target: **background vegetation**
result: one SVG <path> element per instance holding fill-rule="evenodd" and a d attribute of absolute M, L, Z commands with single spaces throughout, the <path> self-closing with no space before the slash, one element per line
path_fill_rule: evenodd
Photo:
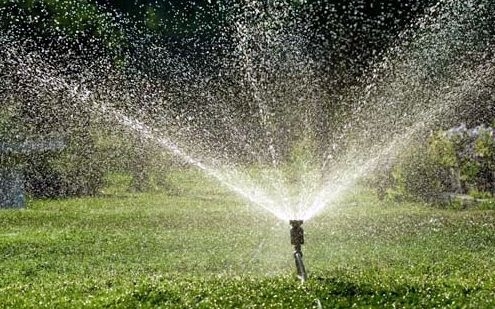
<path fill-rule="evenodd" d="M 470 129 L 463 125 L 444 131 L 439 131 L 432 135 L 426 143 L 418 145 L 416 149 L 405 154 L 399 160 L 376 175 L 371 180 L 371 184 L 382 198 L 389 198 L 393 200 L 413 200 L 427 202 L 439 205 L 447 205 L 453 202 L 454 206 L 466 206 L 480 198 L 486 207 L 494 207 L 492 199 L 495 190 L 495 137 L 493 128 L 482 125 Z M 467 195 L 471 197 L 463 197 L 464 201 L 456 199 L 456 195 Z"/>
<path fill-rule="evenodd" d="M 148 54 L 146 47 L 151 43 L 166 47 L 168 53 L 188 63 L 193 72 L 218 70 L 223 61 L 234 48 L 232 17 L 242 11 L 242 1 L 148 1 L 4 0 L 0 0 L 0 29 L 5 37 L 14 37 L 22 44 L 26 54 L 33 50 L 42 50 L 48 63 L 61 65 L 71 74 L 81 74 L 85 67 L 95 66 L 94 59 L 102 57 L 109 62 L 100 64 L 119 68 L 123 74 L 130 73 L 133 77 L 132 82 L 139 84 L 143 78 L 155 78 L 166 86 L 181 80 L 171 81 L 170 67 L 156 64 L 164 60 L 155 54 Z M 102 189 L 104 175 L 109 172 L 125 172 L 134 176 L 135 190 L 146 190 L 163 181 L 155 181 L 152 170 L 157 166 L 168 166 L 167 162 L 158 164 L 160 155 L 152 146 L 124 132 L 104 136 L 106 124 L 100 123 L 86 111 L 79 109 L 77 113 L 66 107 L 76 103 L 65 92 L 55 97 L 18 92 L 13 99 L 0 90 L 0 100 L 5 108 L 0 111 L 0 130 L 2 140 L 19 140 L 35 135 L 55 135 L 64 137 L 68 147 L 57 158 L 49 154 L 33 157 L 26 161 L 27 179 L 26 188 L 33 197 L 95 195 Z M 318 62 L 322 62 L 318 74 L 328 87 L 321 113 L 345 114 L 349 107 L 339 104 L 343 92 L 348 91 L 366 71 L 371 60 L 395 43 L 395 37 L 435 2 L 426 0 L 390 1 L 353 1 L 347 4 L 340 1 L 297 1 L 267 1 L 260 14 L 268 14 L 275 11 L 282 5 L 291 6 L 291 16 L 308 34 L 307 49 Z M 469 167 L 464 162 L 449 163 L 457 166 L 447 167 L 439 152 L 430 164 L 444 162 L 441 170 L 434 172 L 428 166 L 418 172 L 430 179 L 449 175 L 444 169 L 462 170 L 459 180 L 464 188 L 453 190 L 460 193 L 476 190 L 485 192 L 492 189 L 478 187 L 476 177 L 487 177 L 492 163 L 477 163 Z M 471 125 L 488 124 L 494 117 L 492 109 L 477 108 L 463 119 Z M 383 190 L 402 192 L 406 183 L 412 185 L 411 181 L 397 179 L 396 183 Z M 403 178 L 413 171 L 406 166 L 395 168 L 392 178 Z M 120 102 L 129 109 L 146 109 L 142 101 Z M 175 99 L 173 108 L 180 109 L 191 107 L 187 98 Z M 19 81 L 2 79 L 2 88 L 15 87 Z M 15 64 L 2 62 L 2 73 L 16 69 Z M 422 184 L 423 197 L 429 196 L 435 188 L 426 189 Z M 107 143 L 109 139 L 115 140 L 115 146 Z M 91 83 L 97 84 L 101 82 L 96 78 Z M 73 116 L 78 119 L 77 124 L 73 122 Z M 466 175 L 470 167 L 472 176 Z M 0 55 L 7 52 L 1 48 Z M 81 124 L 81 119 L 88 119 Z"/>

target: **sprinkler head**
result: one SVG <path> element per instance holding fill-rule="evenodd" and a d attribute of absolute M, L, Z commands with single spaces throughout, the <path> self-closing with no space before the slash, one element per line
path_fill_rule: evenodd
<path fill-rule="evenodd" d="M 300 227 L 303 223 L 305 221 L 301 220 L 289 220 L 289 224 L 294 227 Z"/>
<path fill-rule="evenodd" d="M 289 223 L 292 227 L 290 231 L 291 243 L 294 247 L 294 256 L 297 273 L 298 276 L 303 283 L 307 278 L 307 276 L 302 257 L 303 256 L 302 252 L 301 247 L 304 243 L 304 231 L 301 226 L 303 224 L 303 220 L 290 220 Z"/>
<path fill-rule="evenodd" d="M 301 226 L 303 224 L 303 220 L 290 220 L 289 223 L 292 227 L 290 231 L 291 241 L 291 245 L 295 246 L 294 247 L 296 252 L 300 252 L 302 255 L 301 251 L 301 247 L 304 243 L 304 231 Z"/>

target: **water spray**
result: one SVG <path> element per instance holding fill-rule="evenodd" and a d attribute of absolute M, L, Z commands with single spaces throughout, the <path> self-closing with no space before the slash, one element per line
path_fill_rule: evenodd
<path fill-rule="evenodd" d="M 289 223 L 292 227 L 290 231 L 291 243 L 294 247 L 294 258 L 298 277 L 303 282 L 307 280 L 307 276 L 303 260 L 302 248 L 301 247 L 304 243 L 304 231 L 301 226 L 303 224 L 303 220 L 290 220 Z"/>

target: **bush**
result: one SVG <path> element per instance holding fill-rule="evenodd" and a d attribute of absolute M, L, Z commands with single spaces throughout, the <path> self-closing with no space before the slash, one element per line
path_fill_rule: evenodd
<path fill-rule="evenodd" d="M 469 129 L 463 125 L 446 131 L 437 132 L 431 136 L 428 142 L 406 153 L 387 169 L 375 175 L 372 184 L 381 198 L 391 198 L 395 200 L 418 200 L 428 202 L 440 202 L 445 201 L 445 195 L 454 193 L 461 194 L 472 194 L 478 196 L 492 196 L 495 191 L 495 130 L 489 127 L 481 126 Z"/>
<path fill-rule="evenodd" d="M 447 172 L 445 168 L 436 162 L 428 148 L 423 146 L 412 150 L 404 155 L 392 166 L 387 170 L 381 172 L 373 181 L 375 187 L 381 198 L 393 199 L 397 201 L 412 200 L 426 202 L 432 202 L 441 200 L 446 187 L 445 178 Z"/>
<path fill-rule="evenodd" d="M 62 176 L 60 173 L 53 169 L 51 162 L 52 155 L 46 154 L 38 154 L 35 156 L 31 156 L 27 159 L 24 170 L 25 182 L 25 190 L 32 198 L 52 198 L 61 196 L 63 191 Z"/>
<path fill-rule="evenodd" d="M 101 162 L 104 162 L 104 167 L 105 173 L 110 173 L 127 174 L 131 177 L 129 190 L 140 192 L 159 189 L 168 188 L 167 176 L 171 163 L 170 155 L 163 149 L 146 140 L 130 134 L 124 131 L 119 132 L 115 130 L 111 131 L 99 130 L 96 145 L 98 149 Z"/>
<path fill-rule="evenodd" d="M 26 190 L 31 197 L 40 198 L 47 198 L 73 196 L 89 196 L 96 195 L 103 185 L 104 167 L 104 162 L 101 160 L 99 150 L 97 149 L 93 139 L 89 132 L 79 132 L 72 134 L 70 139 L 66 141 L 67 145 L 63 151 L 55 153 L 51 152 L 33 155 L 27 158 L 25 169 L 26 183 Z"/>
<path fill-rule="evenodd" d="M 69 144 L 69 148 L 61 156 L 57 157 L 53 160 L 53 164 L 55 172 L 61 175 L 62 185 L 61 196 L 89 196 L 96 195 L 100 190 L 104 183 L 103 179 L 105 172 L 105 161 L 102 157 L 91 135 L 88 133 L 82 134 L 72 139 Z"/>
<path fill-rule="evenodd" d="M 438 161 L 443 161 L 445 165 L 450 167 L 457 177 L 458 189 L 456 192 L 466 194 L 472 191 L 493 193 L 495 188 L 495 179 L 494 175 L 495 169 L 495 137 L 493 128 L 482 125 L 468 130 L 464 125 L 460 126 L 441 133 L 437 138 L 443 138 L 445 143 L 450 143 L 454 152 L 450 155 L 451 159 L 451 163 L 447 165 L 445 163 L 446 153 L 437 152 Z"/>

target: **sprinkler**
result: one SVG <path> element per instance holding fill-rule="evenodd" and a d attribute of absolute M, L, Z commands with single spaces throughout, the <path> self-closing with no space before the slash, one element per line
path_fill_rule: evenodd
<path fill-rule="evenodd" d="M 307 276 L 302 257 L 303 257 L 301 247 L 304 243 L 304 231 L 301 226 L 303 224 L 303 220 L 290 220 L 289 223 L 292 227 L 290 231 L 291 243 L 294 247 L 294 257 L 296 266 L 297 274 L 299 278 L 303 283 L 307 278 Z"/>

